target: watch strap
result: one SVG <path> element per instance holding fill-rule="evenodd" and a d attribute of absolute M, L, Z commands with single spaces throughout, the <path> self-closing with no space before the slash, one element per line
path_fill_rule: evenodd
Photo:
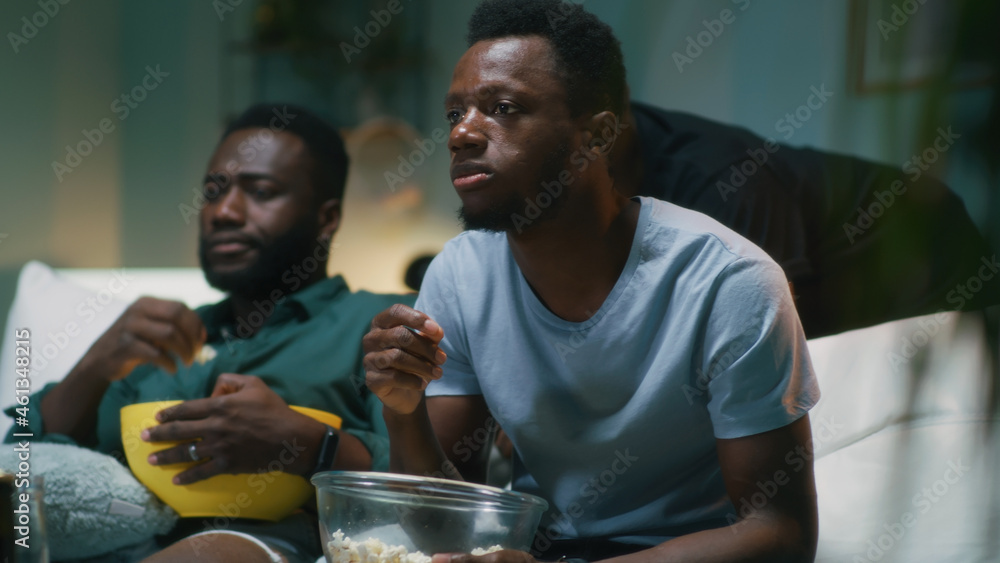
<path fill-rule="evenodd" d="M 316 465 L 311 473 L 314 474 L 323 471 L 331 470 L 339 445 L 339 434 L 337 430 L 326 424 L 326 432 L 321 443 Z"/>

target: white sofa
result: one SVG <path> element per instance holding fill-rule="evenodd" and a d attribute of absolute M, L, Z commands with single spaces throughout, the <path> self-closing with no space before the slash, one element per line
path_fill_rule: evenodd
<path fill-rule="evenodd" d="M 821 531 L 817 561 L 823 563 L 869 561 L 909 563 L 974 563 L 1000 560 L 1000 424 L 992 395 L 997 378 L 991 371 L 987 343 L 979 313 L 946 313 L 894 322 L 812 341 L 808 344 L 824 397 L 812 412 Z M 206 285 L 199 270 L 69 270 L 56 272 L 34 261 L 23 268 L 0 354 L 0 386 L 5 407 L 13 402 L 13 328 L 31 329 L 33 358 L 43 368 L 32 374 L 34 388 L 62 377 L 133 299 L 144 294 L 179 299 L 193 307 L 219 299 L 219 294 Z M 790 454 L 791 469 L 796 468 L 795 454 Z M 11 422 L 4 420 L 4 432 Z"/>
<path fill-rule="evenodd" d="M 963 563 L 1000 561 L 1000 425 L 992 393 L 997 381 L 990 365 L 988 345 L 984 335 L 981 313 L 946 313 L 908 319 L 810 341 L 809 348 L 824 396 L 811 414 L 816 452 L 815 468 L 820 512 L 818 563 L 870 561 L 909 563 Z"/>

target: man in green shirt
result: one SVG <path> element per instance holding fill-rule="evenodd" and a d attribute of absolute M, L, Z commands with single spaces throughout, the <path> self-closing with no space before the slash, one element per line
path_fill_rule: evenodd
<path fill-rule="evenodd" d="M 64 379 L 38 392 L 29 429 L 41 440 L 80 444 L 122 458 L 119 409 L 134 403 L 182 398 L 186 402 L 158 413 L 161 424 L 142 433 L 150 442 L 181 441 L 180 445 L 159 451 L 148 458 L 154 466 L 205 459 L 174 478 L 181 485 L 220 474 L 262 472 L 291 445 L 294 459 L 283 471 L 304 476 L 326 469 L 379 470 L 388 466 L 388 444 L 379 402 L 363 385 L 361 341 L 374 314 L 400 300 L 412 304 L 413 297 L 350 292 L 342 277 L 326 278 L 329 243 L 339 224 L 348 159 L 337 131 L 300 107 L 263 105 L 250 108 L 227 129 L 209 164 L 204 183 L 205 204 L 200 211 L 200 262 L 210 284 L 230 294 L 224 301 L 192 311 L 181 303 L 145 297 L 137 301 L 103 334 Z M 150 550 L 170 545 L 147 561 L 313 561 L 321 554 L 315 520 L 297 513 L 277 524 L 236 520 L 225 530 L 217 530 L 199 520 L 182 520 L 171 535 Z M 341 432 L 288 408 L 290 404 L 315 408 L 336 414 L 343 419 Z M 214 533 L 211 543 L 189 535 L 207 530 Z"/>

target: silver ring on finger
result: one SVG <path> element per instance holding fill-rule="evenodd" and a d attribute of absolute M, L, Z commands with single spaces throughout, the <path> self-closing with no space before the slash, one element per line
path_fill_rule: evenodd
<path fill-rule="evenodd" d="M 196 442 L 191 442 L 188 447 L 188 452 L 191 460 L 196 462 L 202 459 L 198 454 L 196 450 Z"/>

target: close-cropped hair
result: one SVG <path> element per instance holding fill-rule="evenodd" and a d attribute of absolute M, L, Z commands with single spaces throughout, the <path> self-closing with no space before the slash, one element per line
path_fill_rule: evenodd
<path fill-rule="evenodd" d="M 516 36 L 542 36 L 552 45 L 567 93 L 569 108 L 574 115 L 611 111 L 619 116 L 623 115 L 627 102 L 626 74 L 620 43 L 609 26 L 577 4 L 562 0 L 484 0 L 475 10 L 469 21 L 467 39 L 469 47 L 480 41 Z"/>
<path fill-rule="evenodd" d="M 303 107 L 290 104 L 270 103 L 262 103 L 250 107 L 229 124 L 221 137 L 220 142 L 237 130 L 250 129 L 266 129 L 274 133 L 282 131 L 296 135 L 303 141 L 314 163 L 311 179 L 315 191 L 320 200 L 333 199 L 342 199 L 346 182 L 349 160 L 343 140 L 335 128 L 318 116 Z"/>

